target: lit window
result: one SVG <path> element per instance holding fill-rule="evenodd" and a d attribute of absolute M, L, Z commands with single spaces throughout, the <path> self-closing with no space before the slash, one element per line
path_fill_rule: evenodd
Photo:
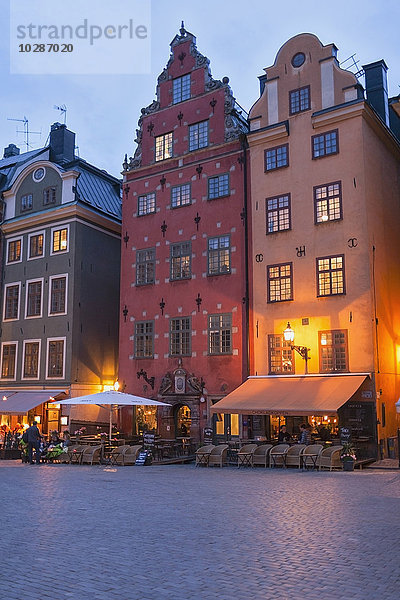
<path fill-rule="evenodd" d="M 138 216 L 143 216 L 149 214 L 155 213 L 156 207 L 156 193 L 148 193 L 150 194 L 143 195 L 138 197 Z"/>
<path fill-rule="evenodd" d="M 214 177 L 210 177 L 208 180 L 208 199 L 214 199 L 230 195 L 229 194 L 229 174 L 224 174 Z"/>
<path fill-rule="evenodd" d="M 342 207 L 341 182 L 336 182 L 320 186 L 314 187 L 315 223 L 319 223 L 336 220 L 340 220 L 342 217 Z"/>
<path fill-rule="evenodd" d="M 183 184 L 185 185 L 176 186 L 172 187 L 171 194 L 171 206 L 174 208 L 191 204 L 191 188 L 190 184 Z"/>
<path fill-rule="evenodd" d="M 29 258 L 35 258 L 43 256 L 43 249 L 44 233 L 32 235 L 29 238 Z"/>
<path fill-rule="evenodd" d="M 267 172 L 290 166 L 289 165 L 289 156 L 288 144 L 283 145 L 271 148 L 265 151 L 265 171 Z"/>
<path fill-rule="evenodd" d="M 19 305 L 20 283 L 16 284 L 5 285 L 4 315 L 4 320 L 15 320 L 19 318 Z"/>
<path fill-rule="evenodd" d="M 42 308 L 42 281 L 27 282 L 26 314 L 26 317 L 36 317 L 41 316 Z"/>
<path fill-rule="evenodd" d="M 2 345 L 2 353 L 1 376 L 4 379 L 15 379 L 16 355 L 16 350 L 17 346 L 16 343 L 6 343 Z"/>
<path fill-rule="evenodd" d="M 18 262 L 22 261 L 21 260 L 21 253 L 22 241 L 21 239 L 17 239 L 15 240 L 11 240 L 8 242 L 7 263 Z"/>
<path fill-rule="evenodd" d="M 40 341 L 30 341 L 28 342 L 24 342 L 24 348 L 23 371 L 23 378 L 39 378 L 39 361 Z"/>
<path fill-rule="evenodd" d="M 348 371 L 348 360 L 347 337 L 347 330 L 334 330 L 330 331 L 319 331 L 319 347 L 320 369 L 320 373 L 329 372 L 341 372 Z"/>
<path fill-rule="evenodd" d="M 52 253 L 64 252 L 68 250 L 68 228 L 63 228 L 61 229 L 57 229 L 52 232 L 53 237 L 52 242 Z"/>
<path fill-rule="evenodd" d="M 218 275 L 230 273 L 230 235 L 225 235 L 208 239 L 208 275 Z"/>
<path fill-rule="evenodd" d="M 294 374 L 294 367 L 295 363 L 293 354 L 295 353 L 291 348 L 291 342 L 284 340 L 284 335 L 268 335 L 268 347 L 269 369 L 269 374 Z"/>
<path fill-rule="evenodd" d="M 136 285 L 143 285 L 150 284 L 154 283 L 155 279 L 155 260 L 156 252 L 154 247 L 149 249 L 139 250 L 136 253 Z"/>
<path fill-rule="evenodd" d="M 190 82 L 191 84 L 190 73 L 181 77 L 179 77 L 173 80 L 173 104 L 177 104 L 190 98 Z"/>
<path fill-rule="evenodd" d="M 171 244 L 170 249 L 170 276 L 171 280 L 191 279 L 191 241 L 178 243 Z"/>
<path fill-rule="evenodd" d="M 142 322 L 136 322 L 135 327 L 135 358 L 153 358 L 154 352 L 154 321 L 144 321 Z"/>
<path fill-rule="evenodd" d="M 289 106 L 291 115 L 310 109 L 310 86 L 306 86 L 289 92 Z"/>
<path fill-rule="evenodd" d="M 213 355 L 224 354 L 228 354 L 232 353 L 232 314 L 217 314 L 215 315 L 209 315 L 208 324 L 208 331 L 209 353 Z"/>
<path fill-rule="evenodd" d="M 28 194 L 21 197 L 21 211 L 26 211 L 32 209 L 33 203 L 33 198 L 32 194 Z"/>
<path fill-rule="evenodd" d="M 291 229 L 291 217 L 290 194 L 279 196 L 266 199 L 266 233 L 268 234 Z"/>
<path fill-rule="evenodd" d="M 155 137 L 155 161 L 161 161 L 173 157 L 173 132 Z"/>
<path fill-rule="evenodd" d="M 272 265 L 267 267 L 267 278 L 268 300 L 269 303 L 293 300 L 293 286 L 292 263 Z"/>
<path fill-rule="evenodd" d="M 64 378 L 64 353 L 65 339 L 52 339 L 48 341 L 48 355 L 47 374 L 47 378 Z"/>
<path fill-rule="evenodd" d="M 312 136 L 312 157 L 313 159 L 335 154 L 338 153 L 338 130 L 334 130 L 323 134 Z"/>
<path fill-rule="evenodd" d="M 189 150 L 191 151 L 200 149 L 208 146 L 208 121 L 205 121 L 195 124 L 189 126 Z"/>
<path fill-rule="evenodd" d="M 170 354 L 174 356 L 190 356 L 191 352 L 191 321 L 190 317 L 184 317 L 182 318 L 174 318 L 170 320 Z"/>
<path fill-rule="evenodd" d="M 317 270 L 318 292 L 318 296 L 328 296 L 341 294 L 345 293 L 344 257 L 344 255 L 339 255 L 337 256 L 332 256 L 317 258 Z"/>
<path fill-rule="evenodd" d="M 50 299 L 49 312 L 51 315 L 58 314 L 65 314 L 66 310 L 66 275 L 61 277 L 55 277 L 51 278 L 50 291 Z"/>

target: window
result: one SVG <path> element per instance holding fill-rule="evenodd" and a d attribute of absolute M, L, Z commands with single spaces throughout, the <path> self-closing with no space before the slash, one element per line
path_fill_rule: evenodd
<path fill-rule="evenodd" d="M 4 315 L 4 320 L 14 320 L 19 318 L 19 303 L 20 287 L 20 283 L 15 284 L 9 284 L 5 286 Z"/>
<path fill-rule="evenodd" d="M 232 314 L 217 314 L 215 315 L 209 315 L 208 326 L 208 336 L 209 354 L 215 355 L 218 354 L 228 354 L 232 353 Z"/>
<path fill-rule="evenodd" d="M 189 126 L 189 151 L 197 150 L 208 146 L 208 121 L 204 121 L 199 123 L 195 124 Z"/>
<path fill-rule="evenodd" d="M 56 201 L 56 187 L 48 187 L 50 188 L 46 188 L 43 192 L 43 204 L 45 205 L 54 204 Z"/>
<path fill-rule="evenodd" d="M 64 314 L 66 313 L 66 297 L 67 279 L 67 275 L 63 276 L 50 277 L 50 287 L 49 310 L 49 315 Z"/>
<path fill-rule="evenodd" d="M 150 194 L 143 195 L 138 197 L 138 216 L 141 216 L 153 213 L 155 213 L 156 207 L 156 193 L 148 193 Z"/>
<path fill-rule="evenodd" d="M 280 146 L 269 149 L 265 151 L 265 171 L 267 172 L 281 168 L 287 167 L 289 166 L 288 143 Z"/>
<path fill-rule="evenodd" d="M 144 321 L 142 322 L 136 322 L 135 327 L 135 358 L 153 358 L 154 350 L 154 321 Z"/>
<path fill-rule="evenodd" d="M 24 348 L 23 371 L 23 378 L 29 379 L 27 378 L 38 379 L 39 377 L 39 364 L 40 340 L 33 340 L 31 341 L 24 341 Z"/>
<path fill-rule="evenodd" d="M 290 115 L 305 111 L 310 109 L 310 86 L 306 86 L 289 92 L 289 109 Z"/>
<path fill-rule="evenodd" d="M 26 313 L 26 317 L 37 317 L 41 316 L 42 310 L 42 280 L 27 282 Z"/>
<path fill-rule="evenodd" d="M 323 134 L 312 136 L 312 158 L 314 159 L 338 153 L 338 130 L 334 130 Z"/>
<path fill-rule="evenodd" d="M 173 132 L 155 137 L 155 160 L 158 161 L 164 160 L 173 157 Z"/>
<path fill-rule="evenodd" d="M 348 360 L 347 337 L 347 330 L 334 330 L 330 331 L 319 331 L 319 348 L 320 370 L 321 373 L 330 372 L 338 372 L 348 371 Z"/>
<path fill-rule="evenodd" d="M 318 296 L 326 296 L 344 294 L 345 292 L 344 261 L 344 254 L 336 256 L 317 258 L 317 270 L 318 292 Z"/>
<path fill-rule="evenodd" d="M 314 199 L 315 221 L 316 224 L 324 222 L 342 219 L 342 205 L 341 182 L 332 183 L 314 187 Z"/>
<path fill-rule="evenodd" d="M 16 375 L 16 362 L 17 342 L 11 343 L 3 343 L 2 347 L 1 378 L 6 379 L 15 379 Z"/>
<path fill-rule="evenodd" d="M 171 280 L 191 279 L 191 241 L 171 244 L 170 257 L 170 276 Z"/>
<path fill-rule="evenodd" d="M 266 233 L 268 234 L 291 229 L 291 215 L 290 194 L 279 196 L 266 199 Z"/>
<path fill-rule="evenodd" d="M 33 172 L 32 176 L 33 180 L 37 183 L 43 180 L 45 176 L 46 172 L 45 168 L 43 167 L 39 167 Z"/>
<path fill-rule="evenodd" d="M 33 258 L 37 258 L 43 256 L 44 244 L 43 245 L 44 239 L 44 233 L 29 235 L 29 259 Z"/>
<path fill-rule="evenodd" d="M 269 370 L 269 374 L 294 374 L 294 367 L 295 363 L 294 358 L 294 352 L 291 348 L 291 343 L 284 340 L 284 335 L 268 335 L 268 350 Z"/>
<path fill-rule="evenodd" d="M 26 211 L 32 209 L 33 203 L 33 198 L 32 194 L 28 194 L 21 197 L 21 211 Z"/>
<path fill-rule="evenodd" d="M 181 77 L 179 77 L 173 80 L 173 104 L 179 103 L 188 99 L 190 99 L 190 83 L 191 85 L 190 73 Z"/>
<path fill-rule="evenodd" d="M 57 253 L 66 252 L 68 249 L 68 227 L 57 229 L 52 230 L 52 254 Z"/>
<path fill-rule="evenodd" d="M 171 194 L 171 204 L 172 208 L 176 208 L 181 206 L 190 205 L 191 203 L 191 188 L 190 184 L 185 184 L 178 186 L 172 187 Z"/>
<path fill-rule="evenodd" d="M 172 318 L 170 321 L 170 354 L 173 356 L 191 356 L 191 321 L 190 317 L 184 317 L 182 318 Z"/>
<path fill-rule="evenodd" d="M 225 235 L 208 239 L 208 275 L 218 275 L 230 273 L 230 235 Z"/>
<path fill-rule="evenodd" d="M 139 250 L 136 253 L 136 285 L 144 285 L 151 284 L 155 282 L 155 260 L 156 252 L 154 247 L 149 249 Z"/>
<path fill-rule="evenodd" d="M 22 239 L 8 240 L 7 253 L 7 263 L 20 262 L 22 259 Z"/>
<path fill-rule="evenodd" d="M 287 263 L 267 266 L 267 278 L 268 300 L 269 303 L 282 301 L 293 300 L 293 286 L 292 263 Z"/>
<path fill-rule="evenodd" d="M 208 178 L 208 199 L 214 199 L 222 197 L 229 195 L 229 174 L 224 174 L 219 176 L 213 177 Z"/>
<path fill-rule="evenodd" d="M 64 356 L 65 338 L 58 339 L 48 339 L 47 358 L 47 378 L 64 378 Z"/>

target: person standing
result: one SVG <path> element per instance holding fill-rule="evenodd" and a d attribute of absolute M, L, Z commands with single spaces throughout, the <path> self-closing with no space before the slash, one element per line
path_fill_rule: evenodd
<path fill-rule="evenodd" d="M 35 449 L 36 464 L 40 464 L 40 443 L 41 435 L 36 423 L 37 422 L 33 422 L 26 432 L 27 433 L 28 453 L 28 459 L 30 464 L 34 464 L 33 459 L 33 449 Z"/>
<path fill-rule="evenodd" d="M 301 435 L 298 443 L 307 445 L 311 444 L 311 435 L 308 424 L 302 424 L 301 423 L 300 428 Z"/>

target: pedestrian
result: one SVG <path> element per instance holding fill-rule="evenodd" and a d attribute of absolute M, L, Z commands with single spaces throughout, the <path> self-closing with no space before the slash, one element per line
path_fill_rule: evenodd
<path fill-rule="evenodd" d="M 300 431 L 301 433 L 299 441 L 300 444 L 308 445 L 311 444 L 311 436 L 308 423 L 306 424 L 301 424 L 300 427 Z"/>
<path fill-rule="evenodd" d="M 291 440 L 291 436 L 289 432 L 287 432 L 287 429 L 285 425 L 281 425 L 278 437 L 278 443 L 289 443 Z"/>
<path fill-rule="evenodd" d="M 35 449 L 36 464 L 40 464 L 40 441 L 42 437 L 36 423 L 37 422 L 33 422 L 30 427 L 26 430 L 28 447 L 28 459 L 30 464 L 34 464 L 33 457 L 33 449 Z"/>

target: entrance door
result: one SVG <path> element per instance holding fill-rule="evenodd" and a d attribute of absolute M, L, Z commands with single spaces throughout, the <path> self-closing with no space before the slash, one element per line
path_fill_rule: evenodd
<path fill-rule="evenodd" d="M 218 413 L 214 415 L 214 430 L 218 441 L 225 441 L 237 438 L 239 439 L 239 414 L 220 414 Z"/>
<path fill-rule="evenodd" d="M 191 421 L 191 412 L 190 408 L 186 405 L 181 405 L 176 408 L 175 415 L 175 437 L 190 437 Z"/>

